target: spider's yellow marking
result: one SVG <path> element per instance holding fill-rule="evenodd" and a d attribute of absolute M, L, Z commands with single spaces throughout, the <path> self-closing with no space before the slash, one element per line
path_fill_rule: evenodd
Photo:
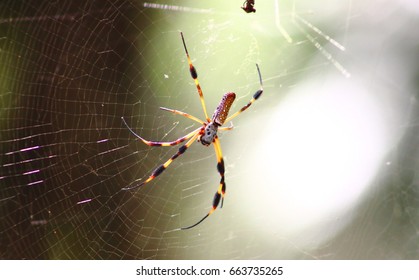
<path fill-rule="evenodd" d="M 218 138 L 219 137 L 216 137 L 214 142 L 214 146 L 217 158 L 217 162 L 220 163 L 223 161 L 222 156 L 223 158 L 221 148 Z"/>
<path fill-rule="evenodd" d="M 201 103 L 201 105 L 203 109 L 205 116 L 206 120 L 209 121 L 209 119 L 205 103 L 204 98 L 204 96 L 202 90 L 200 86 L 200 84 L 197 78 L 194 78 L 194 81 L 198 91 Z M 191 63 L 190 65 L 193 67 Z M 187 60 L 190 61 L 190 59 Z M 192 68 L 194 69 L 196 68 Z M 193 70 L 195 71 L 197 70 Z"/>

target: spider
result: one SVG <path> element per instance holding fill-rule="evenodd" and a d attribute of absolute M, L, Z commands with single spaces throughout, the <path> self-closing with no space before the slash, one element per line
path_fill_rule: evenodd
<path fill-rule="evenodd" d="M 241 8 L 247 13 L 251 13 L 251 12 L 255 13 L 256 11 L 255 7 L 254 9 L 255 1 L 256 0 L 246 0 L 243 4 L 243 6 Z"/>
<path fill-rule="evenodd" d="M 205 115 L 205 122 L 200 119 L 182 111 L 160 107 L 163 110 L 186 117 L 201 124 L 200 127 L 182 137 L 170 142 L 148 141 L 141 137 L 130 128 L 122 116 L 121 119 L 130 132 L 148 146 L 175 146 L 187 140 L 186 144 L 182 145 L 174 155 L 164 163 L 158 166 L 145 181 L 139 182 L 133 182 L 122 190 L 130 190 L 135 189 L 151 181 L 161 174 L 171 163 L 185 152 L 196 140 L 206 147 L 213 143 L 217 161 L 217 170 L 221 177 L 219 185 L 214 197 L 210 211 L 200 220 L 191 226 L 180 228 L 183 230 L 193 228 L 202 222 L 215 211 L 221 202 L 220 208 L 222 208 L 226 190 L 225 175 L 224 177 L 225 170 L 223 157 L 219 139 L 217 135 L 218 130 L 223 131 L 231 130 L 234 126 L 222 127 L 223 124 L 230 121 L 247 109 L 262 95 L 263 91 L 262 78 L 258 64 L 256 64 L 259 77 L 260 89 L 256 91 L 252 98 L 248 103 L 235 113 L 228 117 L 229 110 L 235 98 L 235 93 L 231 92 L 225 93 L 213 114 L 211 120 L 208 116 L 206 106 L 202 89 L 198 80 L 198 75 L 196 69 L 193 65 L 187 49 L 184 37 L 182 32 L 180 32 L 181 37 L 189 66 L 191 76 L 195 83 L 203 110 Z"/>

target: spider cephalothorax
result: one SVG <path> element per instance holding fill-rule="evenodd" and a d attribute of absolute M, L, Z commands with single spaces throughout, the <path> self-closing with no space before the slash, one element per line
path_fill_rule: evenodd
<path fill-rule="evenodd" d="M 205 146 L 209 146 L 214 140 L 214 139 L 217 135 L 219 125 L 211 121 L 210 123 L 206 124 L 203 130 L 203 133 L 199 136 L 198 141 L 202 143 Z"/>
<path fill-rule="evenodd" d="M 158 166 L 145 181 L 138 182 L 136 181 L 122 189 L 129 190 L 137 188 L 151 181 L 162 173 L 174 160 L 180 156 L 197 140 L 201 142 L 204 146 L 208 146 L 213 142 L 217 161 L 217 170 L 221 177 L 219 186 L 213 200 L 212 207 L 208 213 L 200 220 L 191 226 L 180 228 L 183 229 L 189 229 L 199 224 L 215 211 L 220 203 L 222 207 L 226 189 L 224 174 L 225 172 L 224 162 L 221 149 L 220 142 L 217 135 L 218 131 L 232 130 L 233 126 L 223 127 L 223 124 L 230 121 L 251 106 L 251 104 L 259 98 L 263 92 L 262 80 L 259 68 L 257 64 L 256 65 L 259 77 L 260 89 L 256 91 L 252 98 L 248 103 L 235 113 L 228 117 L 229 111 L 235 99 L 235 93 L 231 92 L 224 94 L 211 119 L 208 116 L 202 90 L 199 83 L 197 71 L 193 65 L 188 52 L 184 38 L 182 33 L 180 33 L 189 65 L 190 74 L 194 81 L 198 92 L 206 120 L 204 121 L 187 113 L 178 110 L 161 107 L 159 108 L 188 118 L 201 124 L 201 126 L 188 134 L 174 141 L 168 142 L 150 141 L 146 140 L 134 132 L 128 125 L 122 117 L 124 123 L 130 131 L 134 135 L 146 144 L 150 146 L 172 146 L 177 145 L 187 140 L 186 144 L 182 145 L 174 155 L 164 163 Z"/>

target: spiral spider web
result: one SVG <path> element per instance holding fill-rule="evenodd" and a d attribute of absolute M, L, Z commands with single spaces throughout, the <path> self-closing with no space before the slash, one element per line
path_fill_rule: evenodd
<path fill-rule="evenodd" d="M 321 1 L 256 1 L 256 14 L 244 14 L 238 1 L 81 1 L 7 1 L 0 3 L 1 142 L 0 203 L 0 258 L 7 259 L 264 259 L 418 258 L 418 166 L 418 117 L 416 67 L 418 37 L 408 27 L 418 25 L 418 9 L 413 1 L 383 4 L 376 1 Z M 264 95 L 245 113 L 234 121 L 235 130 L 219 134 L 226 164 L 227 195 L 223 210 L 219 209 L 199 227 L 186 231 L 177 230 L 198 221 L 209 209 L 219 178 L 213 149 L 195 143 L 158 178 L 134 192 L 120 190 L 136 180 L 146 179 L 155 167 L 176 152 L 176 148 L 151 148 L 136 140 L 121 121 L 122 115 L 137 133 L 150 140 L 175 140 L 197 126 L 190 120 L 158 110 L 159 106 L 178 109 L 202 118 L 202 110 L 188 67 L 179 34 L 180 29 L 184 34 L 193 61 L 196 65 L 210 114 L 224 92 L 235 91 L 238 96 L 233 112 L 246 103 L 259 86 L 255 63 L 260 65 L 265 87 Z M 380 145 L 372 142 L 371 127 L 387 137 L 380 155 L 363 154 L 354 156 L 356 163 L 366 169 L 374 157 L 374 174 L 349 186 L 367 185 L 358 191 L 350 205 L 330 211 L 313 223 L 301 224 L 301 220 L 309 220 L 307 212 L 320 212 L 319 192 L 329 202 L 347 191 L 339 182 L 364 170 L 348 165 L 345 174 L 331 174 L 315 167 L 322 156 L 334 161 L 325 166 L 346 165 L 340 157 L 326 156 L 328 149 L 338 153 L 347 146 L 335 148 L 319 135 L 336 129 L 361 150 L 361 144 L 370 141 L 369 148 Z M 359 118 L 357 125 L 365 134 L 348 135 L 346 119 L 340 119 L 340 109 L 356 118 L 358 111 L 371 102 L 381 113 L 370 113 L 376 122 L 369 127 Z M 314 178 L 304 192 L 296 194 L 286 188 L 285 176 Z M 360 97 L 341 90 L 348 87 L 358 94 L 358 81 L 372 94 L 366 103 L 344 103 Z M 340 96 L 338 109 L 326 105 L 329 115 L 326 119 L 313 117 L 328 100 Z M 335 189 L 326 189 L 316 176 L 320 173 L 336 176 Z M 289 108 L 299 108 L 307 97 L 313 110 L 300 112 L 304 119 L 297 120 Z M 292 201 L 300 201 L 311 208 L 292 208 Z M 336 95 L 322 95 L 327 89 L 333 89 Z M 285 161 L 281 161 L 290 150 L 294 154 Z M 331 126 L 319 126 L 318 120 Z M 276 204 L 284 205 L 280 212 Z"/>

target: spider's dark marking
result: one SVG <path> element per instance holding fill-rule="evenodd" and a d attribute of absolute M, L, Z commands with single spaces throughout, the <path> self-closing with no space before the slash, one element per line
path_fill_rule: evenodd
<path fill-rule="evenodd" d="M 190 229 L 198 225 L 206 219 L 210 214 L 209 213 L 200 220 L 196 223 L 190 226 L 181 228 L 181 230 L 185 230 Z"/>
<path fill-rule="evenodd" d="M 163 164 L 161 165 L 154 170 L 151 176 L 155 178 L 156 177 L 160 175 L 166 168 Z"/>
<path fill-rule="evenodd" d="M 186 137 L 182 137 L 175 141 L 167 143 L 168 144 L 160 143 L 151 143 L 151 146 L 174 146 L 179 144 L 183 142 L 187 139 Z"/>
<path fill-rule="evenodd" d="M 252 103 L 250 101 L 249 103 L 241 108 L 240 111 L 241 112 L 245 111 L 248 107 L 250 107 Z"/>
<path fill-rule="evenodd" d="M 216 192 L 213 200 L 213 204 L 212 206 L 214 210 L 218 207 L 221 197 L 221 194 L 217 192 L 217 194 Z"/>
<path fill-rule="evenodd" d="M 202 222 L 215 211 L 219 204 L 222 197 L 220 193 L 217 191 L 214 196 L 212 205 L 212 209 L 200 220 L 196 223 L 190 226 L 181 228 L 181 230 L 185 230 L 190 229 L 198 225 Z M 222 208 L 222 205 L 221 206 Z"/>
<path fill-rule="evenodd" d="M 217 164 L 217 168 L 218 172 L 222 175 L 224 175 L 225 171 L 225 168 L 223 159 L 220 159 L 222 160 L 218 163 Z"/>
<path fill-rule="evenodd" d="M 164 146 L 160 143 L 150 143 L 149 146 Z"/>
<path fill-rule="evenodd" d="M 254 99 L 256 100 L 262 95 L 263 91 L 264 90 L 258 90 L 253 96 Z"/>
<path fill-rule="evenodd" d="M 225 191 L 225 186 L 226 186 L 225 182 L 225 178 L 223 175 L 220 180 L 220 184 L 222 185 L 222 193 L 226 192 Z"/>
<path fill-rule="evenodd" d="M 183 34 L 183 32 L 180 32 L 181 37 L 184 47 L 186 54 L 189 55 L 186 45 Z"/>
<path fill-rule="evenodd" d="M 179 148 L 179 154 L 183 154 L 187 149 L 188 147 L 185 145 Z"/>
<path fill-rule="evenodd" d="M 187 149 L 188 147 L 185 145 L 184 145 L 180 147 L 177 153 L 172 156 L 171 159 L 174 160 L 179 156 L 183 154 Z"/>
<path fill-rule="evenodd" d="M 191 75 L 194 80 L 198 78 L 198 75 L 196 70 L 194 66 L 191 65 L 190 67 L 190 71 Z"/>
<path fill-rule="evenodd" d="M 222 196 L 220 208 L 224 207 L 223 206 L 224 197 L 226 190 L 226 185 L 224 181 L 224 176 L 223 176 L 220 181 L 220 184 L 222 184 L 221 191 Z"/>

